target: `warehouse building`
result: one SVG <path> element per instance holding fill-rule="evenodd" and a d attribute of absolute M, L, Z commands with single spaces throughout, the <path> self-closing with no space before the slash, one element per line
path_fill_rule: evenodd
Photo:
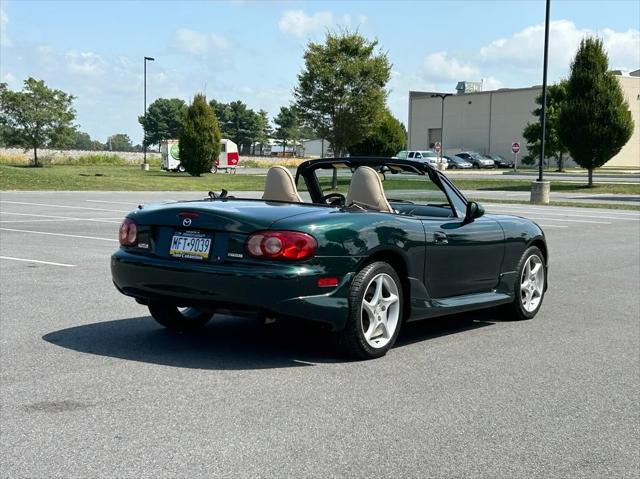
<path fill-rule="evenodd" d="M 520 158 L 528 154 L 522 133 L 527 123 L 536 120 L 532 113 L 536 106 L 535 100 L 542 92 L 542 86 L 536 86 L 525 88 L 507 88 L 490 91 L 482 91 L 482 84 L 478 82 L 459 82 L 456 89 L 458 93 L 442 98 L 445 94 L 438 92 L 422 92 L 410 91 L 409 98 L 408 142 L 410 150 L 429 149 L 437 140 L 442 143 L 444 154 L 450 155 L 467 150 L 501 155 L 507 158 L 514 158 L 510 147 L 514 141 L 521 144 Z M 614 72 L 619 80 L 630 109 L 634 123 L 634 131 L 632 137 L 619 153 L 607 163 L 605 167 L 640 169 L 640 69 L 629 74 L 619 71 Z M 440 126 L 444 124 L 444 138 Z M 570 160 L 566 165 L 574 164 Z"/>

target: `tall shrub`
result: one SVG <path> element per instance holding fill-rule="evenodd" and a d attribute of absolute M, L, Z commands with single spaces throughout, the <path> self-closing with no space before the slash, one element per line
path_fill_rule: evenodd
<path fill-rule="evenodd" d="M 196 94 L 192 102 L 185 111 L 184 123 L 179 135 L 180 151 L 180 163 L 191 176 L 198 176 L 211 170 L 214 160 L 220 155 L 220 144 L 221 136 L 217 120 L 211 107 L 203 94 Z"/>
<path fill-rule="evenodd" d="M 608 69 L 608 58 L 603 46 L 602 40 L 593 38 L 584 38 L 581 43 L 571 67 L 571 72 L 568 80 L 566 100 L 560 110 L 558 129 L 560 140 L 568 149 L 575 162 L 588 170 L 588 186 L 593 187 L 593 169 L 602 166 L 618 153 L 631 137 L 633 129 L 633 122 L 630 111 L 617 78 Z"/>

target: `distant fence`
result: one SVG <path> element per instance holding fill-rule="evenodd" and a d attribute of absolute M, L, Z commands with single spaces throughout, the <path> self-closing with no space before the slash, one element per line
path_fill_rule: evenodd
<path fill-rule="evenodd" d="M 87 150 L 74 150 L 48 149 L 38 149 L 38 159 L 48 157 L 53 159 L 58 158 L 78 158 L 90 155 L 115 155 L 133 163 L 142 163 L 144 156 L 142 152 L 105 151 Z M 34 153 L 32 148 L 26 151 L 22 148 L 0 148 L 0 155 L 15 156 L 20 156 L 33 162 Z M 147 151 L 147 159 L 160 159 L 160 154 L 156 152 Z"/>

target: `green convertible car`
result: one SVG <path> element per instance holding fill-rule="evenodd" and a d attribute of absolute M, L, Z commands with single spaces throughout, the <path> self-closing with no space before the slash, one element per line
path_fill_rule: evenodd
<path fill-rule="evenodd" d="M 536 223 L 522 217 L 485 214 L 481 204 L 467 200 L 444 175 L 427 164 L 390 158 L 337 158 L 306 161 L 299 166 L 294 179 L 287 169 L 277 166 L 269 169 L 262 199 L 233 197 L 211 193 L 207 199 L 140 206 L 126 216 L 119 233 L 120 247 L 111 258 L 112 279 L 119 291 L 146 305 L 157 322 L 172 330 L 189 331 L 203 326 L 217 312 L 254 313 L 266 319 L 285 318 L 322 322 L 337 334 L 339 342 L 349 355 L 367 359 L 382 356 L 393 346 L 403 322 L 492 307 L 513 319 L 531 319 L 539 311 L 547 286 L 548 250 L 543 231 Z"/>

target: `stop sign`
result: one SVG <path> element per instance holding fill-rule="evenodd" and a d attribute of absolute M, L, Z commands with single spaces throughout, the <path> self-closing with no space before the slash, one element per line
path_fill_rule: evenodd
<path fill-rule="evenodd" d="M 441 151 L 441 144 L 440 142 L 436 142 L 434 146 L 435 151 L 438 153 Z"/>
<path fill-rule="evenodd" d="M 517 142 L 513 142 L 511 146 L 512 152 L 515 154 L 519 152 L 520 150 L 520 144 Z"/>

